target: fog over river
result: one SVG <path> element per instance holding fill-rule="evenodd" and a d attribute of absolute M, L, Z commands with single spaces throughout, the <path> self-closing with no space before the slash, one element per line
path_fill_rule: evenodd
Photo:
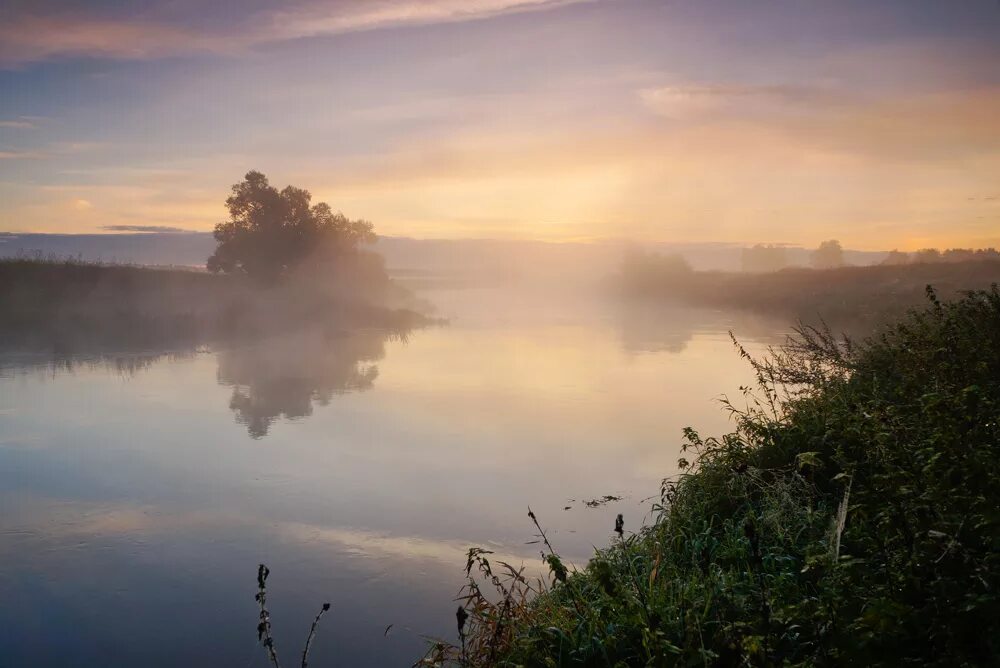
<path fill-rule="evenodd" d="M 717 399 L 753 380 L 729 339 L 730 328 L 753 352 L 780 341 L 786 326 L 717 311 L 675 308 L 661 311 L 551 294 L 455 286 L 423 292 L 449 323 L 393 337 L 371 330 L 330 335 L 305 331 L 237 347 L 53 357 L 4 353 L 0 359 L 0 641 L 11 666 L 262 666 L 266 658 L 256 645 L 255 569 L 261 561 L 270 566 L 269 595 L 276 645 L 294 658 L 321 603 L 331 602 L 310 657 L 313 665 L 409 665 L 424 652 L 424 635 L 454 636 L 454 598 L 462 582 L 466 549 L 478 545 L 497 552 L 494 557 L 541 568 L 527 506 L 531 506 L 557 549 L 578 565 L 609 540 L 617 512 L 631 531 L 645 521 L 662 478 L 675 473 L 684 425 L 715 435 L 732 426 Z M 622 500 L 590 508 L 585 502 L 607 494 Z"/>

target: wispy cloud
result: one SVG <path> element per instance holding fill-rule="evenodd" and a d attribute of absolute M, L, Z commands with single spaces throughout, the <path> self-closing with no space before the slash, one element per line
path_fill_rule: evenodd
<path fill-rule="evenodd" d="M 9 160 L 42 159 L 57 156 L 73 155 L 92 151 L 104 146 L 104 144 L 93 142 L 51 142 L 43 148 L 22 150 L 6 150 L 0 149 L 0 160 Z"/>
<path fill-rule="evenodd" d="M 350 2 L 331 8 L 330 3 L 315 2 L 273 14 L 271 28 L 268 32 L 266 39 L 286 39 L 335 34 L 395 26 L 455 22 L 487 18 L 509 13 L 549 9 L 577 3 L 585 0 L 386 0 L 379 2 Z"/>
<path fill-rule="evenodd" d="M 0 160 L 12 160 L 37 159 L 45 157 L 44 153 L 36 151 L 4 150 L 0 150 Z"/>
<path fill-rule="evenodd" d="M 122 59 L 143 59 L 200 52 L 223 53 L 236 52 L 271 42 L 404 26 L 457 22 L 489 18 L 509 13 L 546 10 L 593 0 L 354 0 L 332 4 L 312 0 L 275 11 L 260 12 L 241 25 L 225 30 L 211 30 L 159 22 L 59 14 L 14 16 L 0 25 L 0 65 L 11 66 L 66 56 L 86 56 Z"/>
<path fill-rule="evenodd" d="M 15 65 L 62 56 L 90 56 L 120 58 L 146 58 L 194 50 L 209 50 L 212 46 L 210 36 L 200 34 L 195 31 L 152 23 L 56 16 L 25 16 L 5 22 L 0 29 L 0 64 Z"/>
<path fill-rule="evenodd" d="M 0 120 L 0 128 L 25 129 L 33 129 L 37 127 L 35 123 L 22 117 L 22 118 L 14 120 Z"/>
<path fill-rule="evenodd" d="M 48 151 L 52 153 L 65 154 L 78 154 L 92 151 L 106 147 L 106 144 L 100 142 L 86 141 L 62 141 L 50 143 Z"/>
<path fill-rule="evenodd" d="M 832 90 L 816 86 L 790 85 L 668 85 L 640 89 L 638 93 L 640 100 L 647 109 L 655 114 L 671 118 L 687 119 L 694 116 L 719 114 L 725 112 L 737 111 L 743 113 L 764 107 L 771 112 L 777 107 L 790 108 L 812 106 L 817 104 L 830 105 L 838 100 L 837 94 Z"/>
<path fill-rule="evenodd" d="M 101 228 L 108 231 L 123 232 L 158 233 L 189 233 L 194 231 L 173 226 L 148 225 L 127 225 L 122 224 L 118 225 L 105 225 Z"/>

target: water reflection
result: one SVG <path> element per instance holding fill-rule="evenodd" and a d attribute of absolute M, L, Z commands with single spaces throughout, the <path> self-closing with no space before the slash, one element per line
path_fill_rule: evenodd
<path fill-rule="evenodd" d="M 621 303 L 616 308 L 622 347 L 628 353 L 665 353 L 681 354 L 696 335 L 732 332 L 739 338 L 774 345 L 783 343 L 787 334 L 791 332 L 785 320 L 755 313 L 707 308 L 698 308 L 676 305 L 661 305 L 645 303 Z"/>
<path fill-rule="evenodd" d="M 4 666 L 177 666 L 260 665 L 253 594 L 257 563 L 271 565 L 276 637 L 281 648 L 299 644 L 320 600 L 336 602 L 315 649 L 315 665 L 409 665 L 424 651 L 424 636 L 454 635 L 454 603 L 468 546 L 483 545 L 513 564 L 543 569 L 525 507 L 532 505 L 561 554 L 579 564 L 610 537 L 616 513 L 624 511 L 627 527 L 639 527 L 662 476 L 674 473 L 682 426 L 693 425 L 711 435 L 731 428 L 714 398 L 753 380 L 731 347 L 725 318 L 684 310 L 624 313 L 598 302 L 457 290 L 432 297 L 452 323 L 407 337 L 391 331 L 301 331 L 259 341 L 172 351 L 94 352 L 60 357 L 0 355 L 0 601 Z M 625 499 L 592 509 L 579 501 L 608 493 Z M 266 437 L 267 447 L 247 447 L 247 434 Z"/>
<path fill-rule="evenodd" d="M 124 378 L 130 378 L 162 361 L 178 361 L 191 358 L 199 351 L 195 348 L 184 350 L 174 350 L 163 352 L 145 352 L 133 353 L 81 352 L 74 354 L 61 353 L 55 354 L 32 353 L 28 354 L 16 352 L 0 350 L 0 379 L 29 374 L 41 374 L 54 377 L 60 374 L 72 374 L 82 370 L 93 371 L 102 371 Z"/>
<path fill-rule="evenodd" d="M 250 345 L 223 350 L 218 353 L 218 383 L 233 387 L 229 405 L 252 438 L 263 438 L 277 418 L 296 419 L 312 415 L 314 403 L 326 407 L 335 395 L 368 390 L 373 386 L 379 372 L 376 362 L 384 357 L 386 340 L 404 340 L 407 333 L 366 330 L 332 333 L 316 330 L 305 330 L 277 339 L 270 339 Z"/>
<path fill-rule="evenodd" d="M 103 371 L 128 379 L 159 363 L 189 359 L 199 353 L 216 355 L 218 384 L 232 388 L 229 405 L 238 423 L 244 425 L 252 438 L 259 439 L 267 435 L 272 424 L 280 418 L 292 420 L 312 416 L 314 405 L 327 406 L 336 395 L 371 390 L 379 374 L 377 363 L 385 356 L 385 344 L 390 341 L 406 341 L 410 330 L 361 329 L 337 330 L 315 327 L 232 346 L 222 344 L 215 348 L 204 347 L 158 352 L 133 352 L 81 351 L 74 354 L 63 352 L 49 354 L 0 351 L 0 378 L 31 374 L 54 376 L 82 371 Z"/>

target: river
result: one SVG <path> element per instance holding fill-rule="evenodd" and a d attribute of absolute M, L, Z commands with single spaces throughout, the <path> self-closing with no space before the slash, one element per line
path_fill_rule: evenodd
<path fill-rule="evenodd" d="M 310 663 L 317 666 L 409 665 L 424 652 L 427 636 L 455 637 L 455 595 L 462 584 L 466 549 L 478 545 L 536 571 L 541 563 L 527 511 L 530 504 L 555 547 L 570 561 L 583 565 L 595 546 L 607 544 L 618 512 L 630 531 L 648 519 L 662 477 L 676 473 L 684 425 L 715 435 L 732 427 L 718 400 L 724 393 L 735 399 L 753 376 L 728 339 L 730 328 L 754 352 L 780 340 L 783 326 L 712 310 L 639 308 L 528 291 L 450 288 L 424 294 L 450 322 L 394 338 L 371 330 L 326 337 L 304 331 L 250 345 L 123 355 L 45 357 L 3 354 L 0 363 L 0 664 L 14 666 L 266 666 L 267 660 L 257 643 L 256 568 L 263 561 L 271 568 L 267 592 L 277 649 L 295 666 L 311 620 L 324 601 L 332 604 L 318 631 Z M 621 500 L 587 506 L 608 494 Z"/>

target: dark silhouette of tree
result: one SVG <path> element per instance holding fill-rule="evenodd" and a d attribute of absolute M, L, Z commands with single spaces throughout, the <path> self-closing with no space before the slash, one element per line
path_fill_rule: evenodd
<path fill-rule="evenodd" d="M 821 269 L 825 269 L 838 267 L 844 265 L 843 254 L 843 250 L 839 241 L 835 240 L 829 240 L 821 243 L 817 250 L 812 253 L 811 261 L 814 268 Z"/>
<path fill-rule="evenodd" d="M 910 261 L 909 253 L 902 252 L 896 249 L 890 251 L 880 264 L 888 266 L 899 266 L 908 264 Z"/>
<path fill-rule="evenodd" d="M 921 249 L 915 252 L 914 257 L 914 261 L 918 263 L 936 263 L 942 261 L 942 254 L 938 249 L 932 248 L 924 248 L 926 249 Z"/>
<path fill-rule="evenodd" d="M 307 258 L 318 253 L 328 262 L 355 255 L 360 245 L 373 243 L 376 237 L 371 223 L 363 220 L 351 220 L 322 202 L 311 206 L 311 193 L 290 185 L 280 191 L 269 183 L 265 175 L 257 171 L 249 171 L 243 181 L 232 186 L 232 195 L 225 201 L 231 219 L 217 225 L 214 232 L 218 246 L 206 265 L 210 271 L 244 275 L 266 282 L 274 282 L 285 276 Z"/>
<path fill-rule="evenodd" d="M 760 273 L 777 271 L 788 266 L 787 253 L 785 246 L 757 244 L 750 248 L 743 248 L 741 256 L 743 272 Z"/>
<path fill-rule="evenodd" d="M 966 249 L 960 248 L 954 248 L 943 251 L 941 259 L 945 262 L 964 262 L 976 260 L 975 250 L 970 248 Z"/>
<path fill-rule="evenodd" d="M 658 253 L 652 253 L 637 249 L 633 249 L 626 252 L 623 257 L 621 269 L 621 278 L 624 286 L 629 290 L 636 293 L 640 293 L 667 285 L 673 285 L 688 281 L 694 272 L 690 265 L 683 256 L 677 254 L 665 255 Z"/>

